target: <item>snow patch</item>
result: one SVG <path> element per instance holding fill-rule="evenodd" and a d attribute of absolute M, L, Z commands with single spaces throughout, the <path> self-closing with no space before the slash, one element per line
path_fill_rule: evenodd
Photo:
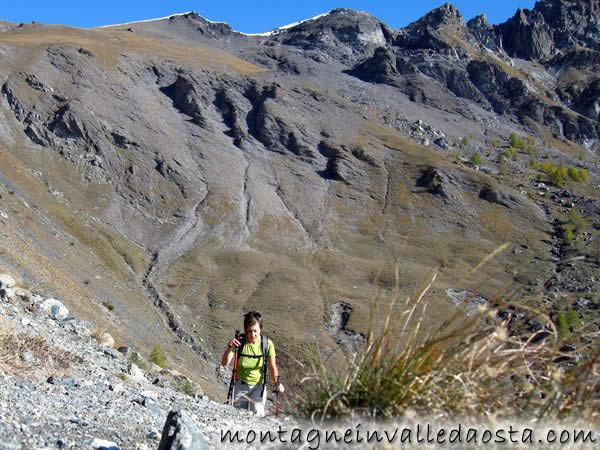
<path fill-rule="evenodd" d="M 299 25 L 303 23 L 318 19 L 328 15 L 332 12 L 328 10 L 328 12 L 320 14 L 316 16 L 296 22 L 279 27 L 271 31 L 262 33 L 239 33 L 247 36 L 261 36 L 265 37 L 279 34 L 281 32 L 290 29 Z"/>
<path fill-rule="evenodd" d="M 197 15 L 207 22 L 214 24 L 227 24 L 224 22 L 217 22 L 209 20 L 201 16 L 194 11 L 188 11 L 188 12 L 172 14 L 168 16 L 158 18 L 142 20 L 135 21 L 118 24 L 106 25 L 97 28 L 105 28 L 122 26 L 134 24 L 139 23 L 143 23 L 164 20 L 169 19 L 173 17 L 183 16 L 189 14 L 195 14 Z"/>

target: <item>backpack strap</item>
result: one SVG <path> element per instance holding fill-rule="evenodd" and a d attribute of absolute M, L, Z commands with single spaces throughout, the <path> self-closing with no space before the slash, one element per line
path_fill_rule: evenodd
<path fill-rule="evenodd" d="M 268 338 L 264 335 L 261 336 L 261 343 L 262 355 L 256 355 L 246 354 L 242 353 L 244 345 L 247 343 L 245 334 L 242 334 L 239 339 L 240 343 L 240 352 L 237 357 L 255 358 L 253 359 L 263 358 L 263 386 L 261 396 L 264 394 L 264 390 L 267 383 L 268 361 Z"/>

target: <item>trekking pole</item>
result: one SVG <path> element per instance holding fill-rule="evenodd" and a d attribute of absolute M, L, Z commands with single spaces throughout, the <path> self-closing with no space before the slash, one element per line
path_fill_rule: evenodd
<path fill-rule="evenodd" d="M 238 352 L 238 347 L 235 347 L 234 352 L 234 359 L 232 375 L 229 388 L 228 395 L 227 403 L 233 406 L 234 398 L 234 386 L 237 379 Z M 235 339 L 238 340 L 240 334 L 239 330 L 235 330 Z"/>
<path fill-rule="evenodd" d="M 274 390 L 275 394 L 275 416 L 278 417 L 279 411 L 279 393 L 278 386 L 280 382 L 280 376 L 277 376 L 276 381 L 276 389 Z"/>

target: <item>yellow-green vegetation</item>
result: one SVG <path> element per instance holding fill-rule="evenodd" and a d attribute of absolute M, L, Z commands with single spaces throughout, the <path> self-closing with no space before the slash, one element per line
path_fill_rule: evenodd
<path fill-rule="evenodd" d="M 583 168 L 568 167 L 567 172 L 568 176 L 574 181 L 579 182 L 587 182 L 589 178 L 589 175 L 587 170 Z"/>
<path fill-rule="evenodd" d="M 428 324 L 424 298 L 435 279 L 434 274 L 417 293 L 403 303 L 401 321 L 389 320 L 397 298 L 397 290 L 392 297 L 387 318 L 379 329 L 373 319 L 380 301 L 373 300 L 371 311 L 372 324 L 364 346 L 355 356 L 348 358 L 346 370 L 331 370 L 322 362 L 316 362 L 297 399 L 298 410 L 301 414 L 316 420 L 324 420 L 358 415 L 376 417 L 434 417 L 442 420 L 468 416 L 472 421 L 485 420 L 491 416 L 498 420 L 568 421 L 584 417 L 591 421 L 597 420 L 595 413 L 600 406 L 600 393 L 595 388 L 600 379 L 596 357 L 565 372 L 553 361 L 561 355 L 562 335 L 574 333 L 579 323 L 575 312 L 568 311 L 560 316 L 558 328 L 542 314 L 537 315 L 552 330 L 546 339 L 534 344 L 537 332 L 527 335 L 511 336 L 507 320 L 500 320 L 497 315 L 499 305 L 481 306 L 479 315 L 465 319 L 461 312 L 449 317 L 438 328 L 427 330 L 427 336 L 420 330 Z"/>
<path fill-rule="evenodd" d="M 509 158 L 516 161 L 517 160 L 519 159 L 518 153 L 518 149 L 515 147 L 511 145 L 508 149 L 507 148 L 503 154 L 504 157 Z"/>
<path fill-rule="evenodd" d="M 471 162 L 473 165 L 478 167 L 482 165 L 482 160 L 481 155 L 477 152 L 473 154 L 471 158 Z"/>
<path fill-rule="evenodd" d="M 469 136 L 464 136 L 461 141 L 461 145 L 464 147 L 468 146 L 471 141 L 471 137 Z"/>
<path fill-rule="evenodd" d="M 149 360 L 164 370 L 167 366 L 167 360 L 166 356 L 164 352 L 159 345 L 155 345 L 152 350 L 149 357 Z"/>
<path fill-rule="evenodd" d="M 531 136 L 525 137 L 521 137 L 514 133 L 512 133 L 509 138 L 510 148 L 514 149 L 511 153 L 520 149 L 526 154 L 533 156 L 537 153 L 535 137 Z"/>
<path fill-rule="evenodd" d="M 563 240 L 564 244 L 569 245 L 573 244 L 574 236 L 572 225 L 568 224 L 562 227 Z"/>
<path fill-rule="evenodd" d="M 550 181 L 557 187 L 563 187 L 567 178 L 567 177 L 576 182 L 587 182 L 589 178 L 589 174 L 587 170 L 583 168 L 568 167 L 563 164 L 559 166 L 550 162 L 545 161 L 539 162 L 532 160 L 528 161 L 528 167 L 539 171 L 547 175 Z"/>
<path fill-rule="evenodd" d="M 134 352 L 129 356 L 128 361 L 129 363 L 134 364 L 139 368 L 144 371 L 148 370 L 148 364 L 141 357 L 137 352 Z"/>
<path fill-rule="evenodd" d="M 180 392 L 189 396 L 193 396 L 195 393 L 195 389 L 193 384 L 186 378 L 181 378 L 183 379 L 175 380 L 172 384 L 173 388 Z"/>
<path fill-rule="evenodd" d="M 574 309 L 570 308 L 564 313 L 559 313 L 557 317 L 557 323 L 558 331 L 560 338 L 564 339 L 568 339 L 571 335 L 571 333 L 581 325 L 580 319 L 577 313 Z"/>
<path fill-rule="evenodd" d="M 568 215 L 568 221 L 570 225 L 572 225 L 574 232 L 581 233 L 587 230 L 590 226 L 589 222 L 582 216 L 580 212 L 573 208 Z"/>

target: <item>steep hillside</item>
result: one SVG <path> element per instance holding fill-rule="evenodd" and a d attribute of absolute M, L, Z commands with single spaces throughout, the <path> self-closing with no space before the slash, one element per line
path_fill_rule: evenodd
<path fill-rule="evenodd" d="M 600 37 L 596 2 L 546 0 L 495 27 L 480 16 L 468 21 L 449 3 L 398 31 L 366 13 L 343 9 L 259 36 L 244 35 L 190 13 L 159 20 L 90 30 L 44 25 L 4 25 L 0 34 L 0 114 L 0 204 L 3 242 L 0 269 L 21 274 L 27 282 L 61 298 L 82 317 L 102 321 L 122 341 L 147 350 L 161 342 L 171 360 L 213 395 L 224 395 L 214 373 L 219 354 L 246 310 L 259 309 L 266 315 L 266 333 L 278 343 L 278 354 L 285 373 L 298 373 L 294 360 L 314 359 L 317 350 L 331 351 L 349 336 L 367 332 L 371 302 L 379 286 L 387 303 L 393 289 L 393 266 L 400 264 L 400 296 L 413 295 L 433 267 L 441 273 L 427 300 L 432 325 L 459 307 L 468 314 L 475 302 L 513 298 L 557 316 L 572 307 L 595 328 L 600 280 L 592 231 L 600 228 L 598 146 L 597 41 Z M 470 270 L 505 241 L 511 245 L 475 273 Z"/>

